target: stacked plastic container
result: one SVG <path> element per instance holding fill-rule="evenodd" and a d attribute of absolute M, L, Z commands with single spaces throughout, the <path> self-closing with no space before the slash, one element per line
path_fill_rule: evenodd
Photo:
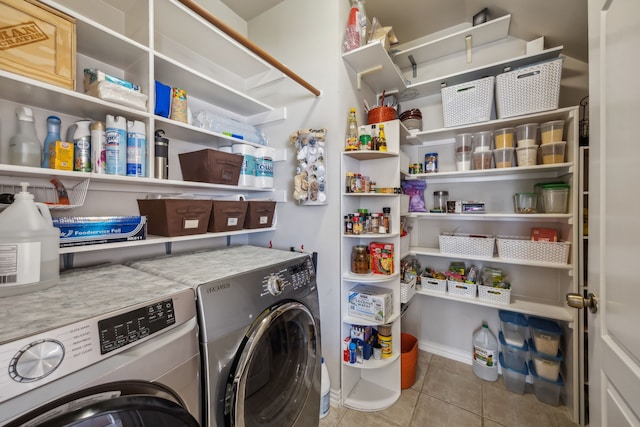
<path fill-rule="evenodd" d="M 499 357 L 500 364 L 503 369 L 502 371 L 504 383 L 507 390 L 520 394 L 524 394 L 525 388 L 526 378 L 528 374 L 527 361 L 528 345 L 526 340 L 526 336 L 528 323 L 526 317 L 519 313 L 500 310 L 499 315 L 501 326 L 501 330 L 499 333 L 499 339 L 501 350 Z"/>
<path fill-rule="evenodd" d="M 560 365 L 563 359 L 563 356 L 560 349 L 560 339 L 562 335 L 562 330 L 556 322 L 550 320 L 534 317 L 529 317 L 529 329 L 531 337 L 529 343 L 531 358 L 529 362 L 529 369 L 533 378 L 534 389 L 536 396 L 540 401 L 553 405 L 558 405 L 559 403 L 561 389 L 564 385 L 563 379 L 560 373 Z"/>
<path fill-rule="evenodd" d="M 560 348 L 562 330 L 558 324 L 551 320 L 531 316 L 527 317 L 522 314 L 503 310 L 499 310 L 501 329 L 498 338 L 500 345 L 499 361 L 502 368 L 503 380 L 507 390 L 520 394 L 524 394 L 527 375 L 531 375 L 535 395 L 538 400 L 551 405 L 558 405 L 560 401 L 560 394 L 564 385 L 563 379 L 560 371 L 563 355 Z"/>

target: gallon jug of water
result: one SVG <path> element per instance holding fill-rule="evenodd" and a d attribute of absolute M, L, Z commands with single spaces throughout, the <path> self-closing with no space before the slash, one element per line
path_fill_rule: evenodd
<path fill-rule="evenodd" d="M 497 367 L 498 359 L 498 345 L 497 340 L 486 324 L 483 324 L 481 329 L 474 333 L 473 338 L 473 372 L 479 377 L 488 381 L 496 381 L 498 378 L 498 371 Z"/>
<path fill-rule="evenodd" d="M 22 182 L 22 191 L 15 195 L 13 203 L 0 213 L 0 297 L 12 296 L 41 290 L 55 285 L 59 279 L 59 229 L 54 227 L 48 207 L 42 203 L 36 203 L 32 194 L 27 191 L 28 183 Z"/>
<path fill-rule="evenodd" d="M 329 412 L 330 408 L 330 379 L 328 371 L 323 356 L 321 359 L 321 391 L 320 414 L 321 419 L 327 416 Z"/>

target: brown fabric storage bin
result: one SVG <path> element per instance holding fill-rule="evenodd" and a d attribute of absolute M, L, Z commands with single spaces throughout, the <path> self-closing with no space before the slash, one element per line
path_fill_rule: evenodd
<path fill-rule="evenodd" d="M 3 34 L 0 46 L 0 69 L 7 70 L 11 72 L 69 89 L 75 90 L 76 76 L 76 28 L 75 19 L 55 9 L 34 0 L 0 0 L 0 26 Z"/>
<path fill-rule="evenodd" d="M 207 149 L 192 152 L 179 154 L 179 160 L 182 172 L 183 180 L 188 181 L 205 182 L 210 183 L 230 185 L 238 185 L 241 168 L 244 157 L 238 154 L 231 154 L 217 150 Z"/>
<path fill-rule="evenodd" d="M 276 206 L 276 202 L 272 201 L 248 201 L 248 205 L 246 217 L 244 223 L 244 229 L 266 228 L 271 227 Z"/>
<path fill-rule="evenodd" d="M 175 199 L 139 199 L 138 203 L 140 214 L 147 216 L 147 230 L 148 234 L 170 237 L 187 235 L 202 234 L 206 233 L 211 213 L 211 200 Z"/>
<path fill-rule="evenodd" d="M 212 209 L 207 230 L 211 232 L 222 232 L 240 230 L 243 228 L 248 204 L 246 201 L 235 201 L 213 200 L 212 205 Z"/>

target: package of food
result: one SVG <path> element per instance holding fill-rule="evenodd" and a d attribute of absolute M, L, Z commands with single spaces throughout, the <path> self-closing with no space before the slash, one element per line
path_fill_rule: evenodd
<path fill-rule="evenodd" d="M 356 317 L 375 322 L 386 323 L 391 317 L 393 310 L 393 293 L 391 289 L 374 286 L 364 285 L 357 285 L 349 291 L 348 300 L 348 312 L 350 316 Z"/>
<path fill-rule="evenodd" d="M 370 242 L 371 271 L 375 274 L 380 274 L 389 275 L 394 273 L 394 244 L 384 243 Z"/>
<path fill-rule="evenodd" d="M 85 87 L 86 93 L 92 96 L 121 105 L 127 106 L 139 110 L 146 110 L 147 95 L 125 87 L 107 80 L 98 80 Z"/>

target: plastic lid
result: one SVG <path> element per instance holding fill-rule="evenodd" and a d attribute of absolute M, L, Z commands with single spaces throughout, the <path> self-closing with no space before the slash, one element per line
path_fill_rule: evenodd
<path fill-rule="evenodd" d="M 523 341 L 523 346 L 521 347 L 513 344 L 507 343 L 505 339 L 502 331 L 500 331 L 499 334 L 499 341 L 503 348 L 505 347 L 517 349 L 523 351 L 529 351 L 529 345 L 528 345 L 526 340 Z"/>
<path fill-rule="evenodd" d="M 537 379 L 552 384 L 560 386 L 564 386 L 564 384 L 563 379 L 561 374 L 559 374 L 557 380 L 554 381 L 541 377 L 538 376 L 535 370 L 535 365 L 534 367 L 533 361 L 529 361 L 528 366 L 530 374 Z"/>
<path fill-rule="evenodd" d="M 519 366 L 510 366 L 505 363 L 502 352 L 500 352 L 499 355 L 499 360 L 500 364 L 503 368 L 504 369 L 510 370 L 521 374 L 526 376 L 529 372 L 527 368 L 526 360 L 522 360 L 522 364 Z"/>
<path fill-rule="evenodd" d="M 554 120 L 556 121 L 551 121 L 545 122 L 540 125 L 542 127 L 562 125 L 563 127 L 564 123 L 564 120 Z"/>
<path fill-rule="evenodd" d="M 570 185 L 565 183 L 550 183 L 548 184 L 542 184 L 542 189 L 561 189 L 570 188 Z"/>
<path fill-rule="evenodd" d="M 547 354 L 539 353 L 535 348 L 534 342 L 533 342 L 530 337 L 529 342 L 529 348 L 532 354 L 544 359 L 557 362 L 561 362 L 563 359 L 563 355 L 560 349 L 559 348 L 557 354 L 558 355 L 554 356 Z"/>
<path fill-rule="evenodd" d="M 31 108 L 22 106 L 24 107 L 22 107 L 18 108 L 16 112 L 18 119 L 18 120 L 32 122 L 34 121 L 33 112 Z"/>
<path fill-rule="evenodd" d="M 448 195 L 448 191 L 434 191 L 433 195 Z"/>
<path fill-rule="evenodd" d="M 432 153 L 427 153 L 426 152 L 425 157 L 435 156 L 438 156 L 438 153 L 436 152 L 430 152 Z"/>
<path fill-rule="evenodd" d="M 550 335 L 561 336 L 562 334 L 562 330 L 556 322 L 549 320 L 536 317 L 529 317 L 529 325 L 533 330 L 544 332 Z"/>
<path fill-rule="evenodd" d="M 502 322 L 507 323 L 514 324 L 520 326 L 527 327 L 528 325 L 527 318 L 523 314 L 509 311 L 505 310 L 499 310 L 499 317 Z"/>
<path fill-rule="evenodd" d="M 357 349 L 356 348 L 356 343 L 353 341 L 351 341 L 349 345 L 349 348 L 353 350 Z"/>
<path fill-rule="evenodd" d="M 22 190 L 15 195 L 15 200 L 22 199 L 26 199 L 33 200 L 35 199 L 34 195 L 29 192 L 28 189 L 29 183 L 27 182 L 20 182 L 20 184 L 22 188 Z"/>

